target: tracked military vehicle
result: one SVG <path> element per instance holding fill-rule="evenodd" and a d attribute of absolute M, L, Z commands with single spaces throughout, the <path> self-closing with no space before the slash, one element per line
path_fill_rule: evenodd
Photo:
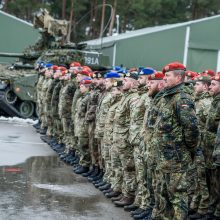
<path fill-rule="evenodd" d="M 97 52 L 85 51 L 84 49 L 86 45 L 84 44 L 67 43 L 65 39 L 68 33 L 68 21 L 53 19 L 45 9 L 35 15 L 34 26 L 39 29 L 42 36 L 40 40 L 34 45 L 29 47 L 22 54 L 14 53 L 4 53 L 0 52 L 0 56 L 7 57 L 14 57 L 19 60 L 9 66 L 0 64 L 0 112 L 10 116 L 15 116 L 25 118 L 36 118 L 36 86 L 38 79 L 38 75 L 35 69 L 36 63 L 40 62 L 51 63 L 58 65 L 64 65 L 68 66 L 72 61 L 77 61 L 84 65 L 88 65 L 94 70 L 99 70 L 103 66 L 107 66 L 109 63 L 109 59 L 101 54 Z"/>

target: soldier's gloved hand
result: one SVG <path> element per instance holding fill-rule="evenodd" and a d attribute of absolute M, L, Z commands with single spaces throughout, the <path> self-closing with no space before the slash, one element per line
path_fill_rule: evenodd
<path fill-rule="evenodd" d="M 220 150 L 215 150 L 212 155 L 213 160 L 216 165 L 220 166 Z"/>

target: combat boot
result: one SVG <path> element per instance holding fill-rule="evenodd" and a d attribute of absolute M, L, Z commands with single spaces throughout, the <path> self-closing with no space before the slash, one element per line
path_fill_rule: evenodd
<path fill-rule="evenodd" d="M 36 129 L 40 129 L 41 125 L 40 121 L 37 122 L 39 123 L 37 123 L 32 126 Z"/>
<path fill-rule="evenodd" d="M 80 168 L 74 171 L 76 174 L 80 174 L 88 172 L 89 168 L 90 167 L 81 166 Z"/>
<path fill-rule="evenodd" d="M 115 206 L 120 207 L 122 207 L 130 205 L 134 202 L 134 197 L 131 197 L 123 196 L 121 200 L 117 201 L 114 202 Z"/>
<path fill-rule="evenodd" d="M 151 211 L 153 210 L 149 209 L 144 210 L 142 213 L 135 215 L 133 215 L 133 218 L 136 219 L 141 219 L 145 218 L 149 216 L 151 216 Z"/>
<path fill-rule="evenodd" d="M 135 211 L 131 211 L 131 216 L 132 216 L 140 214 L 145 211 L 144 209 L 140 208 L 136 209 Z"/>
<path fill-rule="evenodd" d="M 104 174 L 102 169 L 100 169 L 99 174 L 97 176 L 93 177 L 88 177 L 88 179 L 90 182 L 95 181 L 102 179 L 102 178 Z"/>
<path fill-rule="evenodd" d="M 98 187 L 100 191 L 102 191 L 110 189 L 111 185 L 112 184 L 106 183 L 105 185 Z"/>
<path fill-rule="evenodd" d="M 113 190 L 114 189 L 110 188 L 106 190 L 101 191 L 104 193 L 104 194 L 112 192 Z"/>
<path fill-rule="evenodd" d="M 194 213 L 196 214 L 189 215 L 189 219 L 191 220 L 192 219 L 201 219 L 205 217 L 205 215 L 202 215 L 198 213 Z"/>
<path fill-rule="evenodd" d="M 104 195 L 108 198 L 116 197 L 120 195 L 122 193 L 118 191 L 113 191 L 109 193 L 107 193 Z"/>
<path fill-rule="evenodd" d="M 122 199 L 123 195 L 121 193 L 119 196 L 113 197 L 111 199 L 112 202 L 119 201 Z"/>
<path fill-rule="evenodd" d="M 86 176 L 92 178 L 93 178 L 99 175 L 100 170 L 98 166 L 94 166 L 94 169 L 92 173 L 90 173 L 90 175 Z"/>
<path fill-rule="evenodd" d="M 126 211 L 130 211 L 128 212 L 133 211 L 139 208 L 138 207 L 138 206 L 133 204 L 126 206 L 124 206 L 124 210 Z"/>
<path fill-rule="evenodd" d="M 42 128 L 44 129 L 40 129 L 39 132 L 40 134 L 45 135 L 46 135 L 47 129 L 48 128 Z"/>
<path fill-rule="evenodd" d="M 95 164 L 94 166 L 93 164 L 92 167 L 87 173 L 82 174 L 82 176 L 87 177 L 91 175 L 94 171 L 96 168 Z"/>
<path fill-rule="evenodd" d="M 100 182 L 94 184 L 96 188 L 100 188 L 98 187 L 103 186 L 108 183 L 104 181 L 100 181 Z"/>

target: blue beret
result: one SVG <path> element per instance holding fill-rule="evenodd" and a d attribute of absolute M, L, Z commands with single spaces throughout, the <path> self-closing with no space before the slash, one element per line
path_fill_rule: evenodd
<path fill-rule="evenodd" d="M 144 66 L 140 66 L 139 68 L 138 66 L 138 72 L 141 72 L 145 67 Z"/>
<path fill-rule="evenodd" d="M 119 66 L 113 66 L 113 70 L 118 71 L 120 71 L 122 68 Z"/>
<path fill-rule="evenodd" d="M 43 66 L 46 68 L 50 68 L 54 65 L 51 63 L 47 63 Z"/>
<path fill-rule="evenodd" d="M 153 72 L 157 72 L 152 68 L 148 67 L 147 68 L 143 68 L 139 73 L 139 75 L 149 75 L 155 73 Z"/>
<path fill-rule="evenodd" d="M 117 72 L 113 71 L 109 71 L 111 72 L 106 73 L 104 77 L 107 78 L 119 78 L 122 76 Z"/>
<path fill-rule="evenodd" d="M 121 73 L 125 74 L 129 71 L 125 69 L 119 69 L 121 70 L 117 71 L 117 73 Z"/>

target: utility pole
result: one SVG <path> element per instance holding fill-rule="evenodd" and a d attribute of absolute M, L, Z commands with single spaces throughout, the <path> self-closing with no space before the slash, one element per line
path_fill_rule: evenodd
<path fill-rule="evenodd" d="M 103 0 L 102 7 L 102 12 L 101 23 L 100 34 L 100 38 L 102 38 L 104 26 L 105 16 L 105 8 L 106 0 Z"/>
<path fill-rule="evenodd" d="M 116 12 L 117 2 L 117 0 L 114 0 L 114 3 L 112 11 L 112 16 L 110 25 L 109 30 L 109 35 L 112 36 L 112 30 L 114 25 Z"/>
<path fill-rule="evenodd" d="M 69 24 L 67 38 L 67 42 L 70 42 L 71 35 L 73 23 L 74 8 L 74 0 L 71 0 L 71 9 L 70 13 Z"/>

